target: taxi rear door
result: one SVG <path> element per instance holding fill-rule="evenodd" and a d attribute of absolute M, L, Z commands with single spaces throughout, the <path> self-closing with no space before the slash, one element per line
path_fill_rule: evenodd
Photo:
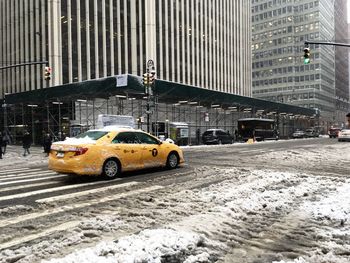
<path fill-rule="evenodd" d="M 146 168 L 161 166 L 164 162 L 165 163 L 164 159 L 164 155 L 162 146 L 158 140 L 147 134 L 142 132 L 135 132 L 140 142 L 141 154 L 141 163 L 143 163 L 143 167 Z"/>
<path fill-rule="evenodd" d="M 122 171 L 131 170 L 142 168 L 141 157 L 141 153 L 139 141 L 137 137 L 134 132 L 128 132 L 121 132 L 117 134 L 115 138 L 111 141 L 111 145 L 114 155 L 118 157 L 122 165 Z"/>

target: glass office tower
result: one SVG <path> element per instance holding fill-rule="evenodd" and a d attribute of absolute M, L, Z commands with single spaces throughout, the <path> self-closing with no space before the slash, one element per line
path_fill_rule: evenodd
<path fill-rule="evenodd" d="M 318 109 L 323 120 L 328 123 L 334 120 L 336 105 L 336 69 L 335 47 L 316 44 L 310 44 L 311 60 L 310 64 L 304 64 L 303 51 L 305 41 L 334 41 L 335 35 L 335 6 L 333 1 L 323 0 L 252 0 L 252 13 L 253 87 L 253 97 L 293 104 L 305 107 Z M 347 20 L 343 12 L 338 20 Z"/>

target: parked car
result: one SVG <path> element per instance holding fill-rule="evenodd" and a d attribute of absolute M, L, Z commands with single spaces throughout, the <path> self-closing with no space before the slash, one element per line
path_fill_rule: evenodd
<path fill-rule="evenodd" d="M 305 138 L 306 136 L 305 132 L 301 130 L 296 130 L 292 135 L 293 138 Z"/>
<path fill-rule="evenodd" d="M 329 129 L 328 134 L 330 138 L 336 138 L 338 137 L 338 133 L 342 130 L 340 127 L 333 127 Z"/>
<path fill-rule="evenodd" d="M 205 131 L 202 136 L 202 142 L 205 144 L 229 144 L 233 143 L 234 139 L 229 133 L 221 129 L 210 129 L 206 131 Z"/>
<path fill-rule="evenodd" d="M 59 173 L 85 175 L 103 175 L 108 178 L 116 178 L 121 172 L 154 167 L 161 167 L 176 168 L 179 164 L 184 162 L 183 152 L 176 144 L 166 141 L 162 142 L 153 136 L 140 130 L 136 130 L 131 128 L 124 128 L 106 127 L 101 129 L 90 130 L 73 138 L 68 138 L 64 141 L 56 142 L 52 144 L 49 158 L 49 169 L 53 170 Z"/>
<path fill-rule="evenodd" d="M 339 142 L 346 141 L 350 141 L 350 129 L 341 129 L 343 130 L 339 131 L 338 136 L 338 140 Z"/>
<path fill-rule="evenodd" d="M 308 128 L 310 129 L 306 129 L 305 132 L 306 137 L 312 138 L 313 137 L 319 137 L 319 132 L 316 130 L 312 128 Z"/>

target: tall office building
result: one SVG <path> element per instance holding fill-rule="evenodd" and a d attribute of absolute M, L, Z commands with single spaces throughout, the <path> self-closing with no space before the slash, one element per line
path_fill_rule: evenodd
<path fill-rule="evenodd" d="M 0 84 L 4 94 L 39 89 L 62 84 L 100 78 L 125 73 L 141 75 L 145 72 L 147 59 L 154 60 L 158 78 L 230 93 L 251 96 L 251 43 L 250 2 L 243 0 L 198 1 L 192 0 L 161 1 L 151 0 L 0 0 L 0 62 L 2 67 L 26 62 L 47 61 L 52 69 L 52 75 L 49 84 L 43 79 L 44 65 L 30 65 L 1 70 L 0 75 Z"/>
<path fill-rule="evenodd" d="M 344 123 L 346 114 L 350 111 L 349 90 L 349 47 L 336 47 L 335 51 L 335 55 L 336 61 L 335 67 L 336 87 L 335 93 L 336 111 L 334 116 L 334 120 L 338 125 Z M 349 42 L 349 36 L 347 18 L 347 0 L 338 0 L 334 2 L 335 4 L 335 36 L 336 42 L 347 43 Z"/>
<path fill-rule="evenodd" d="M 339 7 L 329 0 L 252 0 L 252 11 L 253 87 L 253 97 L 288 103 L 305 107 L 319 109 L 321 116 L 321 121 L 330 124 L 336 120 L 336 96 L 338 89 L 336 82 L 336 52 L 333 46 L 314 44 L 310 44 L 311 60 L 310 64 L 304 64 L 303 57 L 304 41 L 335 41 L 336 24 L 340 24 L 346 21 L 346 7 L 341 13 Z M 335 14 L 337 14 L 337 22 L 334 21 Z"/>

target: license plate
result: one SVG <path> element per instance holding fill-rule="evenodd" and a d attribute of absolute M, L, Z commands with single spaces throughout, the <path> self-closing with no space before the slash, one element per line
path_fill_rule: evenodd
<path fill-rule="evenodd" d="M 63 158 L 64 156 L 64 152 L 57 152 L 57 155 L 55 155 L 59 158 Z"/>

